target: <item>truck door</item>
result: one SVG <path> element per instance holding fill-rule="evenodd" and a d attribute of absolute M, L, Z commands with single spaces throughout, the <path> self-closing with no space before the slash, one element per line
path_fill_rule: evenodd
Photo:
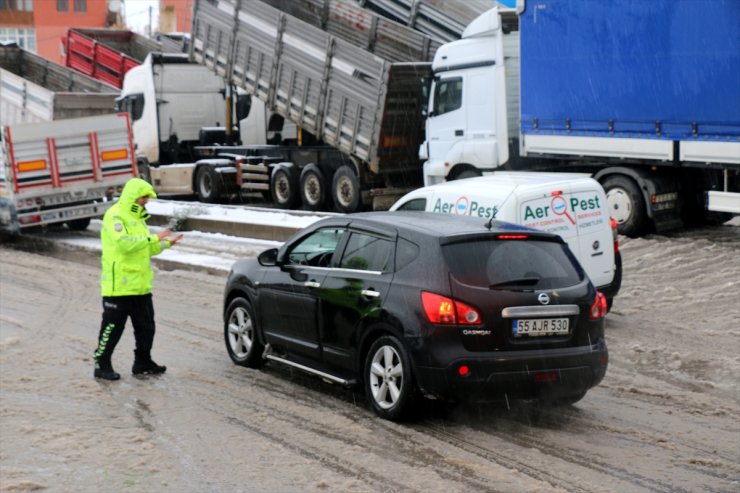
<path fill-rule="evenodd" d="M 427 120 L 427 138 L 429 145 L 429 156 L 445 156 L 449 150 L 456 142 L 464 139 L 466 130 L 465 111 L 463 111 L 463 77 L 458 77 L 436 78 L 433 87 L 434 91 L 430 114 Z"/>

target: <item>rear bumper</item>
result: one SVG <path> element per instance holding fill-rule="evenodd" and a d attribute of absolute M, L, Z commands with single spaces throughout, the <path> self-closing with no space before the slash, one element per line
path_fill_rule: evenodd
<path fill-rule="evenodd" d="M 608 364 L 608 352 L 605 341 L 602 339 L 595 345 L 544 351 L 540 350 L 492 353 L 482 356 L 473 353 L 450 361 L 442 367 L 416 366 L 417 382 L 423 393 L 447 399 L 493 400 L 503 398 L 527 398 L 569 396 L 580 394 L 597 385 L 605 376 Z M 470 372 L 463 376 L 458 370 L 465 365 Z"/>
<path fill-rule="evenodd" d="M 601 286 L 596 286 L 597 290 L 601 292 L 609 300 L 610 300 L 616 297 L 621 287 L 622 277 L 622 260 L 620 252 L 616 252 L 614 261 L 615 263 L 615 272 L 611 283 Z"/>

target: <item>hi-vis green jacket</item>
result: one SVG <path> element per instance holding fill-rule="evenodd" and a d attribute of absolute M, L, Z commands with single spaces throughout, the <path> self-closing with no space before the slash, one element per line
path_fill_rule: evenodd
<path fill-rule="evenodd" d="M 144 196 L 155 198 L 156 194 L 149 183 L 139 178 L 132 178 L 125 185 L 118 201 L 104 215 L 101 232 L 102 258 L 101 293 L 103 297 L 142 295 L 150 293 L 154 274 L 150 264 L 150 258 L 171 246 L 168 240 L 160 241 L 157 235 L 150 233 L 146 221 L 150 217 L 145 208 L 136 203 L 137 199 Z"/>

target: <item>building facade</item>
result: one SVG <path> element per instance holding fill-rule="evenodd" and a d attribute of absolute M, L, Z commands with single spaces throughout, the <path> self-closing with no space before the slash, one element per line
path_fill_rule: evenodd
<path fill-rule="evenodd" d="M 190 33 L 192 26 L 192 12 L 194 0 L 160 0 L 159 31 L 166 33 L 171 33 L 175 32 L 182 33 Z"/>
<path fill-rule="evenodd" d="M 0 0 L 0 43 L 16 42 L 25 49 L 57 63 L 63 64 L 63 56 L 62 39 L 70 27 L 91 28 L 122 27 L 120 12 L 122 0 Z"/>

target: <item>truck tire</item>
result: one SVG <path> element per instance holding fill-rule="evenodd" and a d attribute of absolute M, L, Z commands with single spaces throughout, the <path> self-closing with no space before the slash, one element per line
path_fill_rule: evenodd
<path fill-rule="evenodd" d="M 647 217 L 645 203 L 642 194 L 634 181 L 627 177 L 610 175 L 604 179 L 602 185 L 606 193 L 608 210 L 610 215 L 617 223 L 619 233 L 633 238 L 638 237 L 645 233 L 649 227 L 649 218 Z"/>
<path fill-rule="evenodd" d="M 66 221 L 67 226 L 70 230 L 75 231 L 83 231 L 87 229 L 91 221 L 91 218 L 80 218 L 75 220 Z"/>
<path fill-rule="evenodd" d="M 465 179 L 467 178 L 478 177 L 482 176 L 482 174 L 478 169 L 474 168 L 467 168 L 461 172 L 456 175 L 452 180 Z"/>
<path fill-rule="evenodd" d="M 348 213 L 356 212 L 359 208 L 360 204 L 360 191 L 358 178 L 354 171 L 350 166 L 342 165 L 335 171 L 332 181 L 332 198 L 336 208 L 339 212 Z"/>
<path fill-rule="evenodd" d="M 216 203 L 219 199 L 222 193 L 222 186 L 221 179 L 218 173 L 213 167 L 207 166 L 202 166 L 197 170 L 196 177 L 196 183 L 195 190 L 199 201 L 206 203 Z"/>
<path fill-rule="evenodd" d="M 299 199 L 297 181 L 291 169 L 285 166 L 280 166 L 275 168 L 271 176 L 270 186 L 272 199 L 275 206 L 284 209 L 292 209 L 296 207 Z"/>
<path fill-rule="evenodd" d="M 326 200 L 326 184 L 322 171 L 314 164 L 308 164 L 302 171 L 300 177 L 300 191 L 303 208 L 308 210 L 315 211 L 321 210 Z"/>
<path fill-rule="evenodd" d="M 150 170 L 150 165 L 146 159 L 138 159 L 137 162 L 137 173 L 141 179 L 145 180 L 151 184 L 152 182 Z"/>

